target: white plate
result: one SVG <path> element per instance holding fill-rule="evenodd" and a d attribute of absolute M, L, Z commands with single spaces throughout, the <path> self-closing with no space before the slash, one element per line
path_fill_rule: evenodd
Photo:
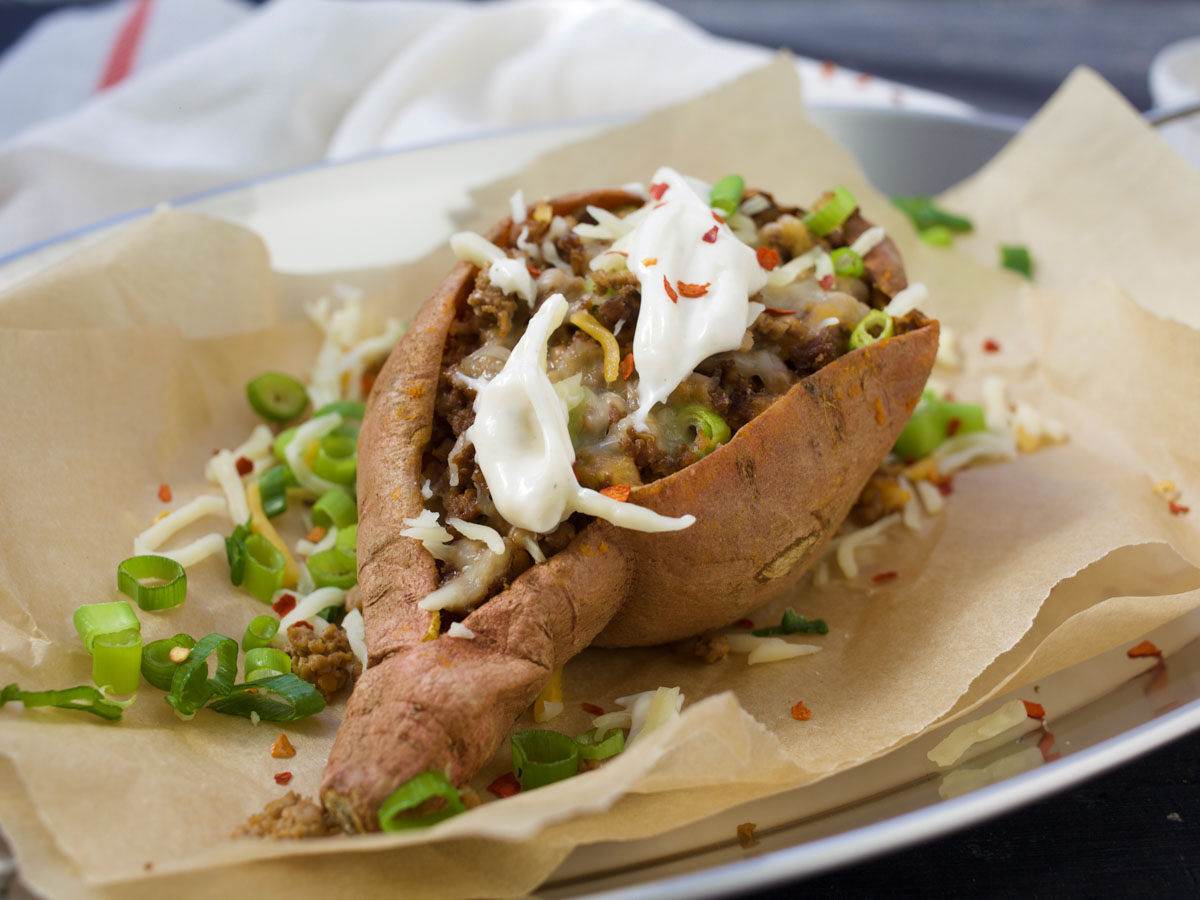
<path fill-rule="evenodd" d="M 813 786 L 746 805 L 652 839 L 582 846 L 567 859 L 538 895 L 557 899 L 605 891 L 628 897 L 702 897 L 745 891 L 859 860 L 965 826 L 1039 798 L 1148 751 L 1200 726 L 1200 619 L 1199 611 L 1150 635 L 1168 653 L 1171 676 L 1163 689 L 1147 693 L 1150 675 L 1130 676 L 1152 665 L 1133 663 L 1118 649 L 1042 681 L 1036 698 L 1058 713 L 1052 727 L 1062 759 L 1045 765 L 1035 747 L 1041 731 L 1022 736 L 1006 735 L 981 748 L 959 768 L 977 769 L 1000 760 L 1020 774 L 952 799 L 944 799 L 945 783 L 923 756 L 944 734 L 930 735 L 881 758 Z M 594 133 L 605 124 L 590 122 L 516 131 L 292 172 L 180 201 L 181 205 L 250 227 L 265 238 L 276 268 L 299 272 L 383 265 L 416 258 L 443 241 L 452 230 L 452 212 L 466 204 L 468 189 L 520 168 L 541 152 Z M 859 158 L 876 184 L 889 193 L 932 193 L 977 169 L 1013 134 L 1015 123 L 1000 118 L 960 119 L 899 111 L 827 108 L 810 112 Z M 0 290 L 106 235 L 145 210 L 49 241 L 0 260 Z M 747 854 L 733 838 L 736 824 L 754 820 L 762 844 Z M 418 221 L 408 213 L 416 208 L 427 214 Z M 4 881 L 4 860 L 0 857 L 0 890 Z"/>

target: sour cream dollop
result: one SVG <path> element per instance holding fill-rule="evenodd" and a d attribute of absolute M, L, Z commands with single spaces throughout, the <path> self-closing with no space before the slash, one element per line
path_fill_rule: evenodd
<path fill-rule="evenodd" d="M 549 533 L 575 511 L 593 515 L 625 528 L 649 532 L 674 531 L 689 527 L 696 519 L 690 515 L 672 519 L 632 503 L 618 501 L 579 485 L 572 468 L 575 456 L 568 429 L 568 411 L 546 374 L 547 345 L 551 334 L 562 323 L 569 305 L 562 294 L 553 294 L 537 310 L 500 373 L 478 391 L 474 404 L 475 420 L 465 434 L 476 449 L 476 461 L 486 481 L 497 511 L 510 524 L 534 533 Z"/>

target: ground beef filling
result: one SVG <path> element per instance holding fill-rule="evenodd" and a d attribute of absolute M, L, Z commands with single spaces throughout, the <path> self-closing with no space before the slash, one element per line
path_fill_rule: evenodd
<path fill-rule="evenodd" d="M 232 835 L 236 838 L 255 837 L 277 839 L 294 839 L 326 836 L 341 833 L 341 829 L 328 817 L 323 808 L 307 798 L 290 791 L 285 796 L 269 802 L 262 812 L 253 814 L 244 825 L 239 826 Z"/>
<path fill-rule="evenodd" d="M 292 660 L 292 672 L 304 680 L 315 685 L 327 700 L 348 684 L 352 684 L 361 672 L 361 665 L 351 648 L 345 631 L 332 623 L 319 636 L 314 629 L 301 625 L 293 625 L 287 630 L 290 643 L 289 654 Z"/>

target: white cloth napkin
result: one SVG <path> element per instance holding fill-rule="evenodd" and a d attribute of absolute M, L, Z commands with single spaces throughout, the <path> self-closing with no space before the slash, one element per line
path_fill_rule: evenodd
<path fill-rule="evenodd" d="M 131 77 L 93 96 L 113 42 L 137 0 L 91 11 L 52 16 L 0 63 L 0 99 L 19 91 L 22 101 L 0 101 L 0 132 L 43 115 L 60 114 L 33 125 L 0 145 L 0 255 L 117 214 L 295 165 L 459 138 L 484 131 L 557 121 L 629 116 L 702 92 L 767 60 L 770 50 L 711 36 L 674 13 L 642 0 L 506 0 L 492 3 L 404 2 L 347 3 L 340 0 L 277 0 L 255 11 L 229 0 L 140 0 L 152 3 Z M 811 104 L 899 105 L 965 115 L 971 109 L 958 101 L 802 59 L 798 64 Z"/>

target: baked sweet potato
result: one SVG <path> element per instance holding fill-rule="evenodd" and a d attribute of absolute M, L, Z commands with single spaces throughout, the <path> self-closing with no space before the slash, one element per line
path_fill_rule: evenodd
<path fill-rule="evenodd" d="M 374 385 L 360 437 L 358 559 L 370 665 L 355 687 L 330 757 L 321 791 L 324 805 L 348 832 L 375 830 L 379 806 L 398 786 L 425 770 L 441 770 L 461 785 L 492 756 L 520 712 L 532 703 L 553 671 L 589 644 L 614 647 L 660 644 L 724 625 L 762 605 L 796 583 L 839 526 L 918 401 L 936 353 L 938 325 L 915 313 L 896 321 L 896 335 L 826 360 L 814 338 L 787 351 L 795 382 L 769 401 L 729 401 L 730 390 L 718 391 L 736 427 L 728 443 L 674 459 L 675 471 L 628 488 L 628 501 L 670 516 L 695 515 L 692 527 L 665 533 L 640 532 L 576 515 L 556 533 L 561 547 L 540 564 L 518 559 L 496 578 L 485 601 L 461 618 L 473 639 L 453 638 L 419 602 L 438 589 L 446 576 L 422 542 L 402 535 L 405 520 L 421 515 L 431 494 L 429 472 L 462 455 L 438 456 L 471 413 L 447 404 L 449 362 L 464 358 L 464 322 L 486 308 L 488 325 L 504 331 L 512 312 L 491 301 L 479 267 L 459 263 L 420 311 Z M 642 206 L 641 196 L 610 190 L 561 197 L 530 209 L 530 223 L 556 216 L 586 221 L 588 206 L 612 211 Z M 892 243 L 886 239 L 864 254 L 867 284 L 853 287 L 875 306 L 905 286 L 903 269 Z M 757 221 L 765 238 L 784 247 L 806 239 L 792 214 L 770 202 Z M 788 328 L 764 311 L 757 336 L 776 349 L 786 346 Z M 529 239 L 506 219 L 486 237 L 506 251 Z M 442 498 L 448 513 L 478 499 L 460 488 Z M 562 247 L 578 277 L 588 270 L 567 236 Z M 632 478 L 666 464 L 662 453 L 641 460 Z M 727 360 L 705 378 L 721 385 L 737 364 Z M 860 236 L 868 224 L 855 213 L 841 228 Z M 606 283 L 607 299 L 616 302 L 625 288 Z M 848 330 L 828 329 L 843 348 Z"/>

